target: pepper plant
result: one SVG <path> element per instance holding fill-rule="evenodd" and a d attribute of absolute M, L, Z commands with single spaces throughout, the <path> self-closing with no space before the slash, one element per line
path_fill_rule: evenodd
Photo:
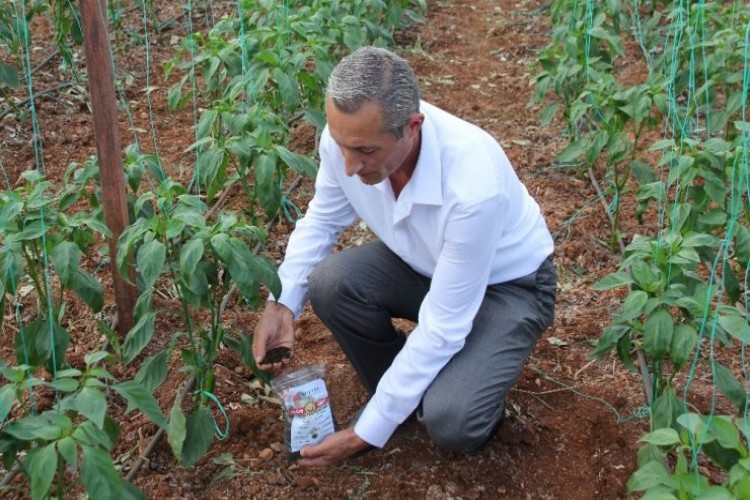
<path fill-rule="evenodd" d="M 384 45 L 393 43 L 393 30 L 407 19 L 419 22 L 424 1 L 400 0 L 396 2 L 370 1 L 339 2 L 331 1 L 317 2 L 299 1 L 288 10 L 274 2 L 245 0 L 238 9 L 238 15 L 228 15 L 206 34 L 193 34 L 183 39 L 182 51 L 164 67 L 167 78 L 176 69 L 185 73 L 172 87 L 167 99 L 171 109 L 186 105 L 193 98 L 205 104 L 196 128 L 196 142 L 189 148 L 196 153 L 195 177 L 197 191 L 206 193 L 209 204 L 218 193 L 239 182 L 250 202 L 246 214 L 256 223 L 256 209 L 260 209 L 268 220 L 274 218 L 282 205 L 281 187 L 287 179 L 288 166 L 302 175 L 315 176 L 316 165 L 305 156 L 291 153 L 286 147 L 291 139 L 291 125 L 302 117 L 319 130 L 324 126 L 324 83 L 344 49 L 353 50 L 366 43 Z"/>
<path fill-rule="evenodd" d="M 13 412 L 13 420 L 5 424 L 0 431 L 0 450 L 4 466 L 9 470 L 17 461 L 29 480 L 31 499 L 46 498 L 50 495 L 62 499 L 74 484 L 67 475 L 68 470 L 78 474 L 90 498 L 109 498 L 115 491 L 124 498 L 146 498 L 133 485 L 121 478 L 110 455 L 119 437 L 119 425 L 109 416 L 107 394 L 110 390 L 118 394 L 128 402 L 128 411 L 134 407 L 144 412 L 157 425 L 166 426 L 167 422 L 153 396 L 139 382 L 127 381 L 113 384 L 114 377 L 98 363 L 114 360 L 107 352 L 94 352 L 84 356 L 85 370 L 70 368 L 57 370 L 51 379 L 47 380 L 31 375 L 34 366 L 26 365 L 11 366 L 0 362 L 0 373 L 7 382 L 0 389 L 0 418 L 3 422 Z M 50 410 L 40 411 L 35 394 L 41 387 L 55 391 L 56 399 Z"/>
<path fill-rule="evenodd" d="M 100 283 L 91 275 L 79 267 L 82 254 L 90 251 L 99 238 L 111 234 L 103 221 L 102 210 L 88 186 L 95 180 L 96 166 L 90 165 L 81 169 L 75 164 L 65 177 L 66 185 L 59 194 L 54 192 L 51 183 L 36 171 L 27 171 L 22 174 L 25 184 L 17 189 L 0 193 L 0 234 L 3 240 L 0 253 L 0 306 L 17 303 L 17 296 L 22 280 L 27 280 L 35 292 L 36 308 L 31 320 L 20 324 L 15 343 L 18 364 L 34 366 L 45 365 L 50 372 L 62 366 L 66 349 L 69 343 L 69 333 L 60 325 L 65 312 L 65 297 L 67 289 L 72 291 L 96 313 L 103 307 L 103 291 Z M 70 209 L 76 202 L 85 200 L 94 204 L 71 213 Z M 52 282 L 51 270 L 56 272 L 58 282 L 56 287 Z"/>
<path fill-rule="evenodd" d="M 623 10 L 617 1 L 580 3 L 561 0 L 553 5 L 553 43 L 542 53 L 542 71 L 537 77 L 537 103 L 553 92 L 562 102 L 549 104 L 542 117 L 549 121 L 562 105 L 571 142 L 559 157 L 565 161 L 583 160 L 590 169 L 605 162 L 613 198 L 627 188 L 630 175 L 637 181 L 635 217 L 643 223 L 644 215 L 656 205 L 659 227 L 651 234 L 633 236 L 622 257 L 619 270 L 596 283 L 595 290 L 628 287 L 628 295 L 598 341 L 594 354 L 601 357 L 613 352 L 634 371 L 633 353 L 640 352 L 649 381 L 651 429 L 638 456 L 639 469 L 628 484 L 629 491 L 645 491 L 647 497 L 680 498 L 746 496 L 750 484 L 747 451 L 747 392 L 730 363 L 722 363 L 714 356 L 724 347 L 728 355 L 744 350 L 749 341 L 747 280 L 750 255 L 750 209 L 747 204 L 750 130 L 747 121 L 746 27 L 750 21 L 750 9 L 739 3 L 704 2 L 661 5 L 653 1 L 648 10 L 637 2 Z M 617 47 L 611 43 L 616 32 L 601 33 L 599 26 L 625 26 L 626 16 L 611 13 L 628 11 L 632 17 L 632 27 L 618 30 L 617 38 L 634 33 L 648 69 L 646 81 L 626 86 L 619 81 L 613 58 L 591 52 L 593 38 L 608 41 L 596 45 L 596 50 Z M 716 415 L 713 405 L 706 416 L 696 412 L 688 398 L 693 375 L 706 364 L 715 387 L 738 409 L 735 416 Z M 698 462 L 706 459 L 726 473 L 724 484 L 711 486 Z M 666 131 L 669 137 L 657 141 L 640 157 L 643 133 L 659 127 Z M 585 17 L 587 26 L 574 41 L 567 34 L 575 31 Z M 647 162 L 656 152 L 662 155 L 656 166 Z M 591 79 L 592 65 L 599 72 Z"/>
<path fill-rule="evenodd" d="M 18 188 L 0 193 L 0 306 L 16 311 L 18 330 L 15 339 L 15 364 L 0 359 L 0 372 L 5 382 L 0 388 L 0 451 L 4 465 L 9 470 L 16 462 L 29 479 L 32 498 L 43 498 L 50 494 L 61 498 L 72 485 L 67 470 L 77 471 L 90 497 L 108 496 L 107 491 L 123 491 L 126 497 L 139 497 L 139 492 L 120 478 L 109 455 L 117 440 L 118 426 L 108 414 L 107 394 L 115 392 L 145 413 L 158 425 L 165 426 L 166 421 L 152 395 L 139 384 L 129 381 L 114 384 L 112 375 L 98 363 L 111 360 L 106 352 L 91 353 L 84 356 L 85 369 L 72 368 L 65 359 L 70 336 L 65 326 L 67 296 L 72 292 L 94 312 L 100 312 L 104 301 L 102 286 L 94 276 L 81 269 L 81 257 L 94 250 L 102 238 L 109 235 L 98 201 L 96 184 L 98 169 L 95 161 L 91 160 L 84 165 L 72 164 L 64 176 L 64 187 L 58 191 L 37 171 L 27 171 L 22 174 L 25 183 Z M 33 304 L 22 304 L 22 289 L 32 289 Z M 49 408 L 46 393 L 54 393 L 54 401 Z"/>
<path fill-rule="evenodd" d="M 176 456 L 186 465 L 192 465 L 205 454 L 214 437 L 214 420 L 209 404 L 216 399 L 213 395 L 215 380 L 214 364 L 219 349 L 225 341 L 238 348 L 246 361 L 250 360 L 248 336 L 243 332 L 236 332 L 231 343 L 221 319 L 221 302 L 233 284 L 250 304 L 258 304 L 262 283 L 274 294 L 280 294 L 280 282 L 272 262 L 265 257 L 256 255 L 249 249 L 265 240 L 266 235 L 263 229 L 248 224 L 245 218 L 232 213 L 220 213 L 215 220 L 208 217 L 208 206 L 198 197 L 188 193 L 186 188 L 168 177 L 152 190 L 141 195 L 134 206 L 135 213 L 144 213 L 143 206 L 151 204 L 151 216 L 139 218 L 121 234 L 118 243 L 117 265 L 124 277 L 129 257 L 134 256 L 142 290 L 136 305 L 135 316 L 136 324 L 126 336 L 120 350 L 124 363 L 128 364 L 134 361 L 149 343 L 154 334 L 157 312 L 153 304 L 154 291 L 161 286 L 169 288 L 180 302 L 184 331 L 179 332 L 168 348 L 150 356 L 143 362 L 136 380 L 147 381 L 146 385 L 153 390 L 165 379 L 170 351 L 178 347 L 185 369 L 195 377 L 196 387 L 191 410 L 185 415 L 181 401 L 176 400 L 172 408 L 168 430 L 169 442 Z"/>

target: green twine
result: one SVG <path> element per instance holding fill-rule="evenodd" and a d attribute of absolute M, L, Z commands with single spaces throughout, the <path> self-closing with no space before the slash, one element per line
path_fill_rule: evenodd
<path fill-rule="evenodd" d="M 650 407 L 646 406 L 642 406 L 624 418 L 615 407 L 603 399 L 598 397 L 589 395 L 579 391 L 573 386 L 564 383 L 548 375 L 544 372 L 535 367 L 530 367 L 530 369 L 547 380 L 570 391 L 575 394 L 582 397 L 602 404 L 612 412 L 613 412 L 616 417 L 616 424 L 622 424 L 637 419 L 648 417 L 650 414 Z"/>
<path fill-rule="evenodd" d="M 301 219 L 303 215 L 301 211 L 297 205 L 289 198 L 285 196 L 282 196 L 281 201 L 281 207 L 284 215 L 287 221 L 294 224 L 300 219 Z M 290 209 L 294 212 L 294 216 L 290 213 Z"/>
<path fill-rule="evenodd" d="M 31 70 L 30 49 L 30 36 L 26 19 L 25 3 L 21 0 L 21 16 L 18 16 L 18 8 L 15 4 L 18 31 L 22 39 L 22 62 L 24 69 L 32 117 L 33 143 L 35 164 L 39 172 L 43 174 L 47 171 L 44 165 L 42 140 L 38 117 L 36 110 Z M 56 379 L 56 368 L 57 364 L 55 348 L 54 314 L 51 293 L 51 282 L 49 268 L 49 259 L 47 253 L 47 245 L 44 207 L 40 206 L 42 232 L 41 236 L 42 248 L 43 283 L 46 290 L 47 308 L 47 322 L 49 326 L 49 341 L 51 356 L 52 377 Z M 19 325 L 19 333 L 22 337 L 22 341 L 25 350 L 26 340 L 20 322 Z M 55 390 L 55 401 L 60 394 Z M 28 351 L 25 351 L 26 359 L 28 359 Z"/>
<path fill-rule="evenodd" d="M 224 408 L 216 396 L 211 392 L 199 389 L 193 393 L 206 397 L 212 401 L 215 402 L 220 412 L 224 418 L 224 430 L 220 429 L 218 423 L 212 413 L 212 417 L 214 424 L 214 429 L 216 437 L 220 440 L 224 440 L 228 437 L 230 429 L 229 419 Z"/>

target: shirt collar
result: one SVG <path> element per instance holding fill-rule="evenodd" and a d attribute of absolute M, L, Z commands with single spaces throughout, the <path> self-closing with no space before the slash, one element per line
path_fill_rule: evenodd
<path fill-rule="evenodd" d="M 405 218 L 411 213 L 413 205 L 442 205 L 443 201 L 442 176 L 442 168 L 439 142 L 437 136 L 437 132 L 434 125 L 430 119 L 428 112 L 429 105 L 423 102 L 422 111 L 425 116 L 421 130 L 421 137 L 420 152 L 416 167 L 410 180 L 405 187 L 398 198 L 394 212 L 394 224 Z M 390 189 L 390 185 L 386 183 L 381 183 L 380 189 Z"/>

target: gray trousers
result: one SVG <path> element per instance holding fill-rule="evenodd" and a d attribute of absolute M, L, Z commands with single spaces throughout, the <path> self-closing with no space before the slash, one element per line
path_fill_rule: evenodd
<path fill-rule="evenodd" d="M 512 281 L 489 286 L 464 346 L 439 373 L 425 393 L 416 414 L 435 443 L 442 448 L 468 453 L 478 450 L 490 439 L 503 417 L 507 393 L 516 381 L 536 341 L 553 320 L 556 289 L 554 265 L 550 256 L 536 272 Z M 382 243 L 377 241 L 331 255 L 319 264 L 309 278 L 309 299 L 316 314 L 330 330 L 353 365 L 366 389 L 373 394 L 380 379 L 406 341 L 404 334 L 393 327 L 392 317 L 417 321 L 420 306 L 430 286 L 430 279 L 417 273 Z"/>

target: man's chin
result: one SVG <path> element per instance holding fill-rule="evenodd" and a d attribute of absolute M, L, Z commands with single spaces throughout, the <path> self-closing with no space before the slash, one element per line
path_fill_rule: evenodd
<path fill-rule="evenodd" d="M 368 185 L 374 185 L 380 183 L 383 179 L 378 176 L 370 175 L 372 176 L 359 176 L 360 181 L 365 184 Z"/>

